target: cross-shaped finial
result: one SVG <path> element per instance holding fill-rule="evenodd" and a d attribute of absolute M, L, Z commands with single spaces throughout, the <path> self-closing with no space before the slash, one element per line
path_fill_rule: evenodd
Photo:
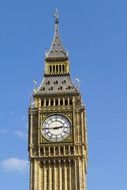
<path fill-rule="evenodd" d="M 55 23 L 58 24 L 59 22 L 59 16 L 58 9 L 56 9 L 54 15 L 55 19 Z"/>

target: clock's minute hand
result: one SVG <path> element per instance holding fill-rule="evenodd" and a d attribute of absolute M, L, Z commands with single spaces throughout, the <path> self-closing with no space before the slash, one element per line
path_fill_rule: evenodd
<path fill-rule="evenodd" d="M 70 127 L 59 126 L 57 127 L 53 127 L 53 129 L 65 128 L 69 128 Z M 51 128 L 50 127 L 50 129 L 51 129 Z"/>
<path fill-rule="evenodd" d="M 50 127 L 42 128 L 42 130 L 49 129 L 56 129 L 63 128 L 63 126 L 60 126 L 56 127 Z"/>
<path fill-rule="evenodd" d="M 70 127 L 59 126 L 55 126 L 57 127 L 48 128 L 51 129 L 57 129 L 64 128 L 68 128 Z"/>
<path fill-rule="evenodd" d="M 57 127 L 53 127 L 53 129 L 59 129 L 64 127 L 62 126 L 55 126 Z"/>
<path fill-rule="evenodd" d="M 42 128 L 42 130 L 51 129 L 56 129 L 54 130 L 59 129 L 65 127 L 63 128 L 68 128 L 70 127 L 59 126 L 58 127 L 54 127 Z"/>

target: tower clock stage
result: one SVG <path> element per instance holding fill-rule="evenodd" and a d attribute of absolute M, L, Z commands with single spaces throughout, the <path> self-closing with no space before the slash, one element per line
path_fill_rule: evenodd
<path fill-rule="evenodd" d="M 69 136 L 71 129 L 71 122 L 63 115 L 58 114 L 55 114 L 48 116 L 44 121 L 42 124 L 42 135 L 48 140 L 52 142 L 59 142 L 64 140 Z"/>
<path fill-rule="evenodd" d="M 87 140 L 86 117 L 86 113 L 79 90 L 74 85 L 71 79 L 70 74 L 69 60 L 67 52 L 64 49 L 60 38 L 59 27 L 59 18 L 57 10 L 55 16 L 55 31 L 53 40 L 51 46 L 49 50 L 46 54 L 45 61 L 45 67 L 44 76 L 42 81 L 39 87 L 34 91 L 33 96 L 33 101 L 29 108 L 29 141 L 28 145 L 30 164 L 30 190 L 86 190 L 86 181 L 87 159 Z"/>

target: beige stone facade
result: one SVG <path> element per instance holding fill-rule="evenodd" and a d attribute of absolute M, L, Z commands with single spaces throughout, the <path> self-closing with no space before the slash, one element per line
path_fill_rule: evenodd
<path fill-rule="evenodd" d="M 51 57 L 46 57 L 45 61 L 48 66 L 58 65 L 66 64 L 66 73 L 60 73 L 60 70 L 55 69 L 55 73 L 51 72 L 47 71 L 47 65 L 45 69 L 46 72 L 42 83 L 40 87 L 34 92 L 33 97 L 33 101 L 30 106 L 29 111 L 29 141 L 28 145 L 30 164 L 30 190 L 86 190 L 86 181 L 87 159 L 87 141 L 86 118 L 86 113 L 85 108 L 82 102 L 79 90 L 75 88 L 70 78 L 69 63 L 67 55 L 66 54 L 66 59 L 57 53 L 57 58 L 55 54 Z M 56 115 L 58 114 L 62 117 L 66 117 L 70 123 L 70 130 L 68 136 L 64 139 L 63 134 L 54 135 L 56 140 L 51 141 L 45 138 L 42 132 L 43 122 L 44 124 L 45 119 L 52 115 Z M 49 130 L 54 132 L 60 133 L 60 128 L 64 131 L 66 125 L 60 126 L 50 127 L 54 125 L 49 124 L 47 129 L 46 126 L 43 130 Z M 58 26 L 58 19 L 55 23 L 55 30 L 59 27 Z M 57 141 L 58 135 L 64 140 Z M 55 31 L 57 36 L 57 41 L 59 37 L 56 31 Z M 50 51 L 57 51 L 53 50 L 50 47 Z M 44 82 L 48 77 L 48 81 Z M 47 53 L 50 55 L 50 52 Z M 61 87 L 61 83 L 63 84 Z M 64 133 L 66 133 L 66 129 Z"/>

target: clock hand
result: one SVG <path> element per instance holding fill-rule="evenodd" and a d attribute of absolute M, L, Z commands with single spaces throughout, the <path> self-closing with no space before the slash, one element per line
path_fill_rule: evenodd
<path fill-rule="evenodd" d="M 59 129 L 63 127 L 64 126 L 59 126 L 57 127 L 52 128 L 54 129 Z"/>
<path fill-rule="evenodd" d="M 54 127 L 50 127 L 41 129 L 43 130 L 50 129 L 55 129 L 53 130 L 59 129 L 64 127 L 65 128 L 70 128 L 68 127 L 60 126 L 56 127 L 58 126 Z"/>
<path fill-rule="evenodd" d="M 59 126 L 57 127 L 53 127 L 53 129 L 65 128 L 69 128 L 70 127 Z"/>
<path fill-rule="evenodd" d="M 42 128 L 42 130 L 49 129 L 58 129 L 63 127 L 64 126 L 59 126 L 57 127 L 47 127 L 49 128 L 45 127 L 47 128 Z"/>
<path fill-rule="evenodd" d="M 48 129 L 50 128 L 42 128 L 42 130 Z"/>

